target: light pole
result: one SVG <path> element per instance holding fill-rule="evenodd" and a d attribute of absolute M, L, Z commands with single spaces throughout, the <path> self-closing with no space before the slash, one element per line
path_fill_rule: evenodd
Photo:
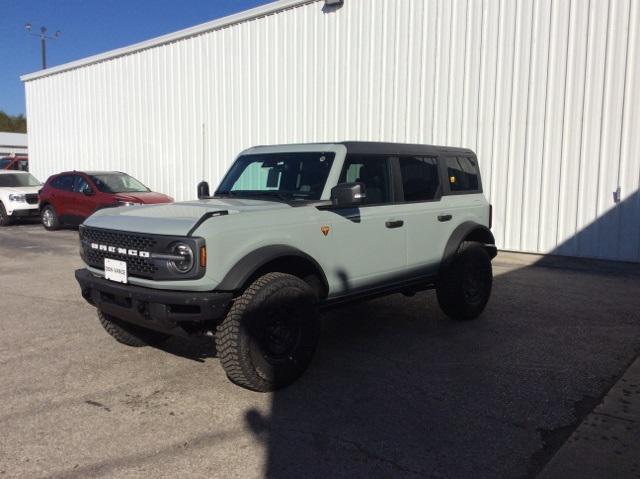
<path fill-rule="evenodd" d="M 61 31 L 56 31 L 53 36 L 46 35 L 47 29 L 44 25 L 40 27 L 40 33 L 31 33 L 32 27 L 31 23 L 26 23 L 25 28 L 30 35 L 37 36 L 40 38 L 41 52 L 42 69 L 46 69 L 46 40 L 53 40 L 57 39 L 61 35 Z"/>

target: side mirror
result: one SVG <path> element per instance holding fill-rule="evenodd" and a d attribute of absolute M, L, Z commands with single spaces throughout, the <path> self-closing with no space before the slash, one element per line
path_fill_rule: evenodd
<path fill-rule="evenodd" d="M 205 181 L 203 181 L 199 183 L 197 187 L 197 191 L 198 199 L 206 199 L 210 197 L 210 189 L 209 184 Z"/>
<path fill-rule="evenodd" d="M 342 183 L 331 189 L 331 199 L 333 206 L 354 206 L 362 204 L 366 198 L 365 186 L 364 183 Z"/>
<path fill-rule="evenodd" d="M 92 196 L 95 194 L 92 188 L 88 187 L 90 188 L 84 188 L 86 189 L 82 190 L 83 195 L 88 196 Z"/>

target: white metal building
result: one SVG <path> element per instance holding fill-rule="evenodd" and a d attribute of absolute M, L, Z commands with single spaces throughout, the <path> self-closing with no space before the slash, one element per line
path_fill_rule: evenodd
<path fill-rule="evenodd" d="M 486 194 L 494 205 L 494 232 L 501 249 L 640 261 L 640 0 L 347 0 L 341 9 L 326 9 L 323 0 L 282 0 L 272 4 L 132 46 L 22 77 L 26 89 L 32 170 L 39 178 L 64 169 L 120 169 L 181 200 L 195 198 L 195 186 L 203 176 L 215 185 L 237 152 L 249 145 L 349 139 L 428 143 L 470 147 L 478 152 Z"/>
<path fill-rule="evenodd" d="M 28 152 L 28 139 L 27 134 L 22 133 L 4 132 L 0 132 L 0 157 L 13 156 L 27 156 Z"/>

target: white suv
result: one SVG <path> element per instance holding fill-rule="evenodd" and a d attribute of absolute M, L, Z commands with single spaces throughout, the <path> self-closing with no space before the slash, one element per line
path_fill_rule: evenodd
<path fill-rule="evenodd" d="M 11 224 L 15 218 L 39 216 L 39 209 L 38 192 L 42 185 L 39 181 L 28 172 L 18 171 L 0 171 L 0 226 L 7 226 Z"/>

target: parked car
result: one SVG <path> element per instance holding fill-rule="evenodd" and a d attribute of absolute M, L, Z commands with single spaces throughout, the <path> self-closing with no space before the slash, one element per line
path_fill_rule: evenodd
<path fill-rule="evenodd" d="M 5 170 L 0 170 L 0 226 L 8 226 L 17 218 L 31 217 L 39 215 L 38 200 L 38 191 L 41 187 L 41 183 L 28 172 Z"/>
<path fill-rule="evenodd" d="M 133 347 L 159 343 L 171 335 L 215 335 L 218 356 L 229 378 L 237 384 L 256 391 L 270 391 L 293 383 L 309 366 L 319 338 L 318 309 L 397 292 L 410 296 L 419 291 L 435 288 L 441 309 L 454 320 L 469 320 L 481 315 L 489 299 L 492 285 L 492 260 L 497 251 L 491 229 L 491 206 L 484 197 L 477 159 L 472 150 L 418 145 L 350 142 L 346 143 L 256 147 L 243 152 L 233 164 L 212 198 L 205 182 L 198 186 L 200 200 L 152 208 L 142 206 L 99 211 L 80 227 L 81 255 L 87 267 L 75 272 L 84 298 L 98 310 L 98 317 L 105 330 L 118 341 Z"/>
<path fill-rule="evenodd" d="M 40 208 L 43 226 L 49 230 L 55 230 L 65 225 L 78 225 L 98 210 L 111 207 L 169 203 L 173 202 L 173 198 L 164 194 L 153 192 L 139 181 L 125 173 L 119 172 L 85 172 L 73 171 L 58 174 L 50 177 L 40 192 Z"/>
<path fill-rule="evenodd" d="M 9 170 L 24 171 L 28 171 L 28 158 L 23 156 L 19 156 L 17 157 L 6 157 L 0 158 L 0 170 Z"/>

